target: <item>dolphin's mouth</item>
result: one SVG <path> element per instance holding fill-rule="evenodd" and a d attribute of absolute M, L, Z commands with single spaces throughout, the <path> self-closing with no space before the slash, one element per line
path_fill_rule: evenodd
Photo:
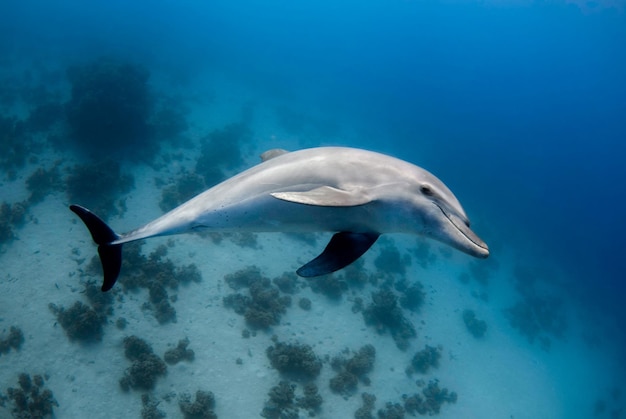
<path fill-rule="evenodd" d="M 473 256 L 481 258 L 487 258 L 489 255 L 489 250 L 487 244 L 477 236 L 469 226 L 469 221 L 463 219 L 455 214 L 449 212 L 436 203 L 434 203 L 461 235 L 467 239 L 464 244 L 459 243 L 455 243 L 457 248 Z"/>

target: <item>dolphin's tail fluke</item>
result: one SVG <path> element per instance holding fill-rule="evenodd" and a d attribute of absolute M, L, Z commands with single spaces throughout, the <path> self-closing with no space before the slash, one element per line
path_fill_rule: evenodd
<path fill-rule="evenodd" d="M 98 246 L 98 250 L 104 274 L 104 280 L 101 289 L 104 293 L 111 289 L 115 283 L 119 275 L 122 261 L 122 244 L 110 244 L 121 237 L 111 229 L 106 223 L 93 213 L 84 207 L 77 205 L 70 205 L 70 209 L 80 217 L 89 230 L 94 241 Z"/>

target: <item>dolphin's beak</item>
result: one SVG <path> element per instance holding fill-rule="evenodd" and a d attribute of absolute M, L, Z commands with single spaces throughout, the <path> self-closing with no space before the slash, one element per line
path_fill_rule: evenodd
<path fill-rule="evenodd" d="M 480 258 L 487 258 L 489 255 L 489 250 L 487 244 L 477 236 L 469 226 L 469 222 L 454 213 L 450 211 L 447 211 L 439 205 L 437 205 L 450 223 L 450 224 L 446 230 L 446 237 L 441 239 L 456 248 L 472 256 Z"/>

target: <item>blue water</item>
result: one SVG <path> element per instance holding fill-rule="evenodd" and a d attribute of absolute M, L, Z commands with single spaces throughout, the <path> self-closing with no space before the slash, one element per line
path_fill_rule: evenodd
<path fill-rule="evenodd" d="M 104 2 L 24 0 L 0 5 L 0 65 L 5 75 L 15 66 L 18 77 L 42 67 L 64 68 L 106 56 L 131 60 L 168 79 L 188 86 L 208 74 L 226 74 L 239 85 L 292 105 L 295 113 L 313 115 L 359 133 L 342 141 L 340 135 L 325 140 L 323 130 L 318 134 L 319 144 L 356 146 L 389 153 L 422 166 L 436 174 L 455 192 L 481 236 L 492 245 L 494 258 L 499 250 L 520 248 L 533 259 L 524 262 L 532 266 L 557 265 L 568 274 L 564 289 L 580 302 L 621 322 L 622 330 L 626 330 L 626 280 L 623 268 L 626 231 L 626 9 L 624 1 L 611 2 L 451 1 L 217 1 L 110 1 Z M 52 83 L 66 84 L 62 73 Z"/>

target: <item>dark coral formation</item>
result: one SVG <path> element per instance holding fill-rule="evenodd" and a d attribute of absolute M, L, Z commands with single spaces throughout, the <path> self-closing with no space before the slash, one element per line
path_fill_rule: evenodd
<path fill-rule="evenodd" d="M 67 75 L 72 86 L 70 99 L 66 106 L 66 115 L 70 138 L 88 153 L 103 156 L 146 158 L 152 156 L 158 149 L 153 142 L 149 119 L 153 110 L 153 98 L 148 86 L 149 72 L 142 66 L 110 59 L 101 59 L 81 66 L 73 66 L 68 69 Z"/>
<path fill-rule="evenodd" d="M 423 239 L 418 239 L 417 245 L 412 252 L 417 262 L 423 269 L 427 269 L 431 263 L 434 263 L 437 259 L 437 255 L 431 251 L 431 243 Z"/>
<path fill-rule="evenodd" d="M 332 299 L 339 300 L 343 293 L 349 288 L 344 276 L 340 273 L 332 273 L 329 274 L 311 278 L 307 278 L 308 283 L 313 291 L 316 293 L 320 293 Z"/>
<path fill-rule="evenodd" d="M 415 414 L 432 416 L 440 413 L 441 406 L 445 403 L 456 403 L 457 399 L 457 395 L 456 392 L 451 392 L 446 388 L 440 388 L 437 380 L 431 380 L 427 386 L 422 391 L 422 395 L 418 394 L 408 395 L 403 396 L 404 402 L 404 408 L 406 412 L 414 416 Z"/>
<path fill-rule="evenodd" d="M 264 407 L 261 416 L 268 419 L 297 418 L 301 417 L 299 414 L 300 409 L 307 411 L 309 417 L 313 417 L 320 408 L 323 401 L 321 396 L 319 395 L 317 386 L 312 383 L 307 383 L 303 389 L 303 396 L 296 396 L 296 385 L 283 380 L 278 385 L 271 388 L 268 394 L 269 398 Z"/>
<path fill-rule="evenodd" d="M 360 348 L 352 357 L 347 359 L 341 355 L 333 358 L 331 364 L 333 368 L 337 373 L 330 381 L 330 387 L 333 392 L 348 396 L 355 392 L 359 381 L 367 385 L 369 384 L 369 379 L 367 375 L 372 369 L 374 365 L 376 351 L 374 347 L 368 344 Z"/>
<path fill-rule="evenodd" d="M 283 418 L 298 417 L 297 408 L 295 405 L 295 385 L 291 384 L 286 381 L 281 381 L 278 385 L 271 388 L 268 395 L 270 400 L 265 403 L 261 416 L 268 419 L 276 419 Z"/>
<path fill-rule="evenodd" d="M 0 144 L 2 144 L 2 153 L 0 153 L 0 170 L 5 171 L 9 179 L 14 179 L 16 175 L 16 170 L 22 168 L 30 158 L 34 144 L 32 137 L 28 131 L 25 123 L 13 117 L 0 116 Z"/>
<path fill-rule="evenodd" d="M 414 327 L 410 321 L 406 318 L 398 304 L 398 298 L 390 289 L 385 289 L 372 293 L 372 303 L 362 311 L 366 323 L 375 327 L 381 333 L 387 330 L 390 332 L 398 348 L 405 351 L 409 345 L 409 339 L 416 337 L 416 332 Z"/>
<path fill-rule="evenodd" d="M 566 322 L 561 310 L 561 300 L 555 297 L 544 297 L 534 296 L 520 301 L 513 306 L 504 310 L 505 315 L 512 327 L 518 329 L 522 335 L 526 336 L 529 342 L 533 343 L 538 337 L 543 348 L 547 350 L 550 346 L 550 336 L 559 338 L 563 337 L 566 327 Z"/>
<path fill-rule="evenodd" d="M 14 418 L 25 419 L 37 419 L 49 417 L 53 417 L 54 413 L 53 411 L 54 407 L 59 405 L 54 398 L 52 391 L 44 387 L 44 378 L 40 375 L 35 375 L 31 378 L 29 374 L 23 373 L 18 376 L 19 387 L 9 387 L 6 392 L 8 400 L 12 403 L 11 412 Z"/>
<path fill-rule="evenodd" d="M 512 306 L 503 311 L 512 327 L 518 329 L 522 335 L 526 336 L 531 344 L 537 339 L 544 350 L 549 350 L 552 337 L 563 338 L 567 327 L 561 299 L 538 291 L 541 285 L 541 281 L 546 281 L 545 274 L 537 269 L 532 269 L 527 267 L 517 266 L 514 271 L 515 287 L 522 299 Z"/>
<path fill-rule="evenodd" d="M 479 338 L 483 337 L 487 329 L 487 325 L 485 321 L 477 319 L 474 311 L 467 309 L 462 312 L 463 320 L 468 330 L 475 338 Z"/>
<path fill-rule="evenodd" d="M 354 415 L 355 419 L 375 419 L 373 413 L 375 406 L 376 396 L 372 394 L 364 392 L 362 395 L 363 405 L 357 409 Z"/>
<path fill-rule="evenodd" d="M 243 164 L 243 158 L 241 152 L 242 145 L 249 141 L 252 135 L 251 131 L 245 123 L 233 123 L 221 129 L 216 130 L 210 133 L 203 141 L 201 149 L 201 155 L 196 164 L 196 173 L 203 177 L 207 186 L 212 186 L 220 182 L 226 177 L 226 173 L 238 168 Z"/>
<path fill-rule="evenodd" d="M 416 282 L 409 285 L 405 278 L 395 283 L 395 289 L 401 293 L 400 300 L 400 305 L 404 308 L 413 311 L 418 311 L 424 303 L 426 296 L 422 282 Z"/>
<path fill-rule="evenodd" d="M 100 288 L 94 281 L 90 280 L 85 283 L 84 294 L 89 301 L 92 307 L 99 315 L 104 316 L 108 316 L 113 314 L 113 310 L 112 306 L 113 302 L 113 293 L 105 293 L 101 292 Z"/>
<path fill-rule="evenodd" d="M 204 180 L 201 176 L 185 171 L 178 177 L 174 183 L 162 188 L 161 200 L 159 204 L 160 208 L 164 211 L 168 211 L 183 203 L 205 190 L 206 186 Z"/>
<path fill-rule="evenodd" d="M 411 361 L 410 365 L 407 369 L 407 373 L 410 374 L 417 372 L 423 374 L 427 373 L 431 368 L 437 368 L 439 365 L 439 361 L 441 357 L 441 347 L 434 347 L 427 345 L 425 345 L 424 349 L 420 351 L 416 352 Z"/>
<path fill-rule="evenodd" d="M 24 337 L 23 333 L 21 329 L 15 326 L 11 326 L 8 333 L 5 337 L 0 335 L 0 354 L 7 354 L 11 349 L 16 350 L 20 350 L 22 345 L 24 341 Z"/>
<path fill-rule="evenodd" d="M 277 286 L 281 292 L 288 294 L 293 294 L 297 292 L 298 288 L 298 278 L 296 274 L 292 272 L 285 272 L 279 277 L 277 277 L 272 280 L 273 284 Z"/>
<path fill-rule="evenodd" d="M 281 316 L 285 313 L 286 309 L 291 305 L 291 297 L 287 296 L 281 295 L 279 289 L 273 286 L 271 281 L 262 275 L 257 267 L 252 266 L 225 276 L 225 280 L 232 289 L 239 290 L 243 288 L 249 289 L 247 295 L 239 293 L 231 294 L 225 297 L 223 301 L 225 306 L 231 308 L 237 313 L 244 316 L 247 324 L 254 329 L 266 329 L 271 326 L 279 324 Z"/>
<path fill-rule="evenodd" d="M 300 308 L 306 311 L 308 311 L 311 309 L 312 305 L 311 300 L 305 297 L 298 299 L 298 304 Z"/>
<path fill-rule="evenodd" d="M 192 403 L 190 394 L 183 394 L 180 396 L 179 405 L 180 409 L 183 414 L 185 419 L 217 419 L 217 416 L 213 410 L 215 406 L 215 399 L 213 393 L 209 391 L 198 390 L 195 395 L 195 399 Z"/>
<path fill-rule="evenodd" d="M 10 204 L 4 201 L 0 206 L 0 246 L 9 242 L 16 238 L 15 228 L 21 226 L 24 222 L 26 211 L 26 203 L 18 203 Z"/>
<path fill-rule="evenodd" d="M 130 388 L 144 390 L 151 390 L 154 386 L 158 377 L 164 375 L 167 369 L 165 362 L 155 355 L 149 344 L 142 339 L 135 336 L 129 336 L 124 339 L 125 355 L 133 364 L 126 370 L 124 375 L 120 381 L 120 387 L 127 392 Z"/>
<path fill-rule="evenodd" d="M 144 307 L 152 311 L 156 319 L 162 324 L 176 321 L 176 313 L 174 308 L 170 303 L 172 299 L 169 295 L 168 290 L 176 290 L 181 284 L 186 285 L 192 282 L 197 283 L 203 279 L 196 265 L 192 264 L 180 267 L 175 265 L 170 259 L 166 258 L 168 248 L 164 245 L 160 246 L 147 256 L 143 255 L 141 251 L 142 243 L 130 243 L 124 247 L 124 257 L 122 263 L 122 273 L 118 281 L 124 291 L 135 290 L 141 288 L 148 289 L 149 301 Z M 90 275 L 101 275 L 100 261 L 94 256 L 87 270 Z"/>
<path fill-rule="evenodd" d="M 398 403 L 387 402 L 384 408 L 378 410 L 377 415 L 379 419 L 403 419 L 405 416 L 405 411 L 402 405 Z"/>
<path fill-rule="evenodd" d="M 392 244 L 391 244 L 382 248 L 378 257 L 374 260 L 374 264 L 378 270 L 387 274 L 393 274 L 404 275 L 406 272 L 406 267 L 411 265 L 411 258 L 407 255 L 401 256 L 397 248 Z"/>
<path fill-rule="evenodd" d="M 166 418 L 166 413 L 158 409 L 159 402 L 154 399 L 153 397 L 148 394 L 143 394 L 141 397 L 142 402 L 141 419 L 157 419 Z"/>
<path fill-rule="evenodd" d="M 301 377 L 311 379 L 318 376 L 322 367 L 322 362 L 313 351 L 312 347 L 306 344 L 277 342 L 276 344 L 267 348 L 266 353 L 273 368 L 277 369 L 280 373 L 288 376 Z"/>
<path fill-rule="evenodd" d="M 106 317 L 100 314 L 89 306 L 77 300 L 70 308 L 58 307 L 54 304 L 49 304 L 49 308 L 56 317 L 58 322 L 65 331 L 70 340 L 89 341 L 101 341 L 103 333 L 103 327 Z"/>
<path fill-rule="evenodd" d="M 70 173 L 66 179 L 67 193 L 70 202 L 79 204 L 88 208 L 103 219 L 123 213 L 124 206 L 118 198 L 132 189 L 134 182 L 132 175 L 123 173 L 118 162 L 111 160 L 101 160 L 96 163 L 77 165 L 70 169 Z"/>
<path fill-rule="evenodd" d="M 60 169 L 60 162 L 56 162 L 51 168 L 45 169 L 40 167 L 27 178 L 26 183 L 27 188 L 30 193 L 28 200 L 29 205 L 41 202 L 49 194 L 53 192 L 63 190 L 64 184 Z"/>
<path fill-rule="evenodd" d="M 190 362 L 194 360 L 195 356 L 194 350 L 188 349 L 189 343 L 189 339 L 186 338 L 179 341 L 176 347 L 171 349 L 167 350 L 164 355 L 164 359 L 168 364 L 173 365 L 184 360 Z"/>

